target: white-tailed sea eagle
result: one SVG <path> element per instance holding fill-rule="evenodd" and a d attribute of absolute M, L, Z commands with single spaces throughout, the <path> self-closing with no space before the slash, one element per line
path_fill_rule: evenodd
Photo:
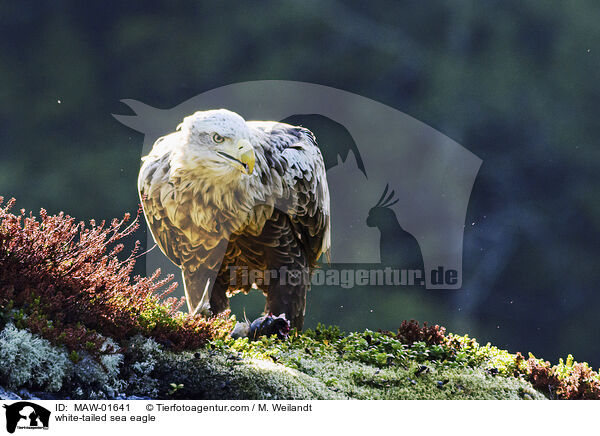
<path fill-rule="evenodd" d="M 149 154 L 144 158 L 139 175 L 138 186 L 145 216 L 154 239 L 164 254 L 182 270 L 189 312 L 219 313 L 228 308 L 230 295 L 238 291 L 249 292 L 258 271 L 258 285 L 266 295 L 266 312 L 276 314 L 284 313 L 293 327 L 302 328 L 310 273 L 320 256 L 330 249 L 330 201 L 323 159 L 313 134 L 305 128 L 275 122 L 247 121 L 234 112 L 222 109 L 197 112 L 185 118 L 176 131 L 157 140 Z"/>

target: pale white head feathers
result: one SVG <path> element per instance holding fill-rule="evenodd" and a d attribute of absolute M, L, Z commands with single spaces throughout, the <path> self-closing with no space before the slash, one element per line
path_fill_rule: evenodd
<path fill-rule="evenodd" d="M 217 110 L 199 111 L 185 118 L 175 133 L 178 137 L 176 148 L 172 161 L 172 168 L 177 172 L 191 172 L 206 178 L 211 178 L 226 184 L 237 182 L 242 178 L 251 174 L 255 163 L 254 149 L 250 141 L 251 135 L 249 127 L 241 116 L 233 112 L 223 109 Z"/>

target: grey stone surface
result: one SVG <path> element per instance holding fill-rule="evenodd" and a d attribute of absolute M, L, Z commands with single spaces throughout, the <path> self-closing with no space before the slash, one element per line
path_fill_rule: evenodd
<path fill-rule="evenodd" d="M 3 400 L 22 400 L 22 399 L 19 395 L 0 386 L 0 399 Z"/>

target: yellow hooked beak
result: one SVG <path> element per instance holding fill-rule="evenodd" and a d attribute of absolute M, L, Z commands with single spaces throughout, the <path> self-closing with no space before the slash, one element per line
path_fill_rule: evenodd
<path fill-rule="evenodd" d="M 219 155 L 227 159 L 244 173 L 249 175 L 252 174 L 255 164 L 255 154 L 252 145 L 246 140 L 242 139 L 231 145 L 224 147 L 224 150 L 218 152 Z"/>

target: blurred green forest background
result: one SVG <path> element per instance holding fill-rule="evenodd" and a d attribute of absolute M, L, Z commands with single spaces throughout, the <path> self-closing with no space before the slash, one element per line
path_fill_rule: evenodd
<path fill-rule="evenodd" d="M 54 213 L 62 210 L 80 219 L 119 217 L 138 208 L 136 180 L 144 137 L 115 121 L 110 113 L 130 113 L 119 99 L 132 98 L 160 108 L 169 108 L 212 88 L 240 81 L 275 79 L 304 81 L 335 87 L 374 99 L 406 113 L 444 133 L 483 159 L 468 211 L 464 261 L 464 287 L 461 291 L 339 290 L 313 290 L 309 297 L 307 327 L 321 321 L 340 324 L 344 329 L 395 328 L 405 317 L 432 322 L 515 351 L 522 350 L 553 360 L 570 353 L 596 367 L 600 366 L 600 343 L 598 339 L 600 226 L 600 118 L 600 3 L 594 0 L 571 2 L 523 1 L 355 1 L 203 2 L 199 1 L 85 2 L 55 0 L 51 2 L 0 2 L 0 195 L 17 198 L 17 207 L 37 212 L 41 206 Z M 145 242 L 144 230 L 137 237 Z"/>

